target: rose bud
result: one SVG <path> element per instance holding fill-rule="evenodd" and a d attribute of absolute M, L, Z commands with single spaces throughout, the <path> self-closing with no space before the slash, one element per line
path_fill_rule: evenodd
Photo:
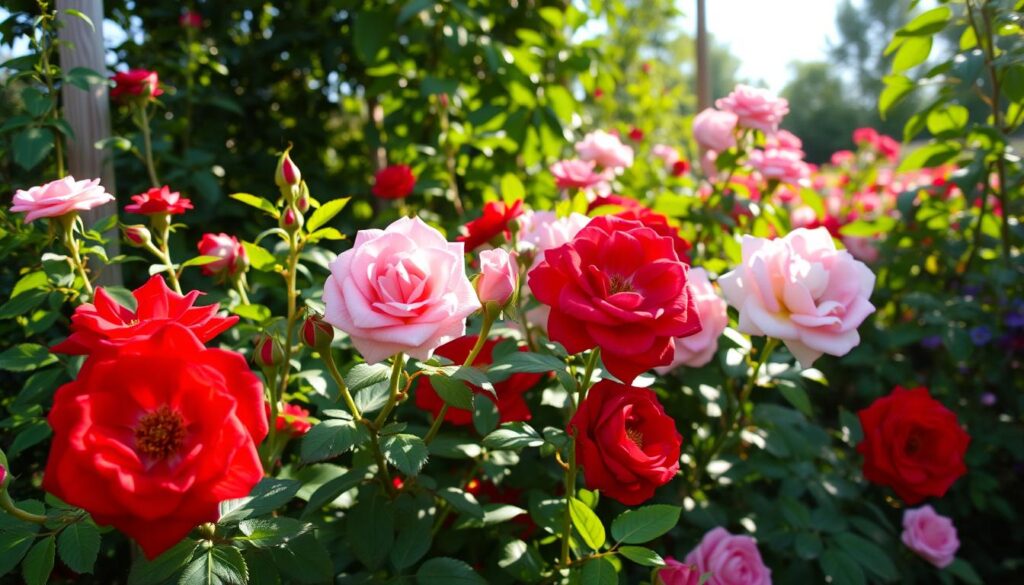
<path fill-rule="evenodd" d="M 284 362 L 284 351 L 280 343 L 272 336 L 268 334 L 262 334 L 256 341 L 256 346 L 253 355 L 254 362 L 264 370 L 271 369 L 275 369 Z"/>
<path fill-rule="evenodd" d="M 304 343 L 311 348 L 322 351 L 327 349 L 333 340 L 335 335 L 333 326 L 327 323 L 319 315 L 311 315 L 304 321 L 301 332 L 301 336 Z"/>
<path fill-rule="evenodd" d="M 665 557 L 665 566 L 657 571 L 655 579 L 655 585 L 699 585 L 701 578 L 701 572 L 696 566 L 683 563 L 671 557 Z"/>
<path fill-rule="evenodd" d="M 300 195 L 296 200 L 295 205 L 297 210 L 301 213 L 307 212 L 310 207 L 310 199 L 308 193 L 308 189 L 305 188 L 305 183 L 302 183 L 303 188 L 301 191 Z"/>
<path fill-rule="evenodd" d="M 275 174 L 275 182 L 277 186 L 283 190 L 299 184 L 301 180 L 301 173 L 298 167 L 290 158 L 289 154 L 291 146 L 280 155 Z"/>
<path fill-rule="evenodd" d="M 0 464 L 0 490 L 5 485 L 7 477 L 7 470 L 4 465 Z"/>
<path fill-rule="evenodd" d="M 513 297 L 518 287 L 518 267 L 515 254 L 499 248 L 479 252 L 481 272 L 475 284 L 478 297 L 484 305 L 492 304 L 500 308 L 505 306 Z"/>
<path fill-rule="evenodd" d="M 123 235 L 130 245 L 137 247 L 146 247 L 151 241 L 151 233 L 146 227 L 140 224 L 123 226 Z"/>
<path fill-rule="evenodd" d="M 293 233 L 302 227 L 304 220 L 302 213 L 290 206 L 285 209 L 280 224 L 283 229 L 290 233 Z"/>

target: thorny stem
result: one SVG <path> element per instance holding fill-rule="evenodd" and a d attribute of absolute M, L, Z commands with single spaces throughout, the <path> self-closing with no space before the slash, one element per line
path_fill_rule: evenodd
<path fill-rule="evenodd" d="M 152 143 L 151 132 L 149 124 L 149 117 L 146 111 L 146 105 L 140 104 L 136 106 L 135 116 L 136 123 L 140 130 L 143 138 L 144 156 L 144 160 L 149 178 L 152 187 L 159 187 L 160 185 L 155 169 L 155 165 L 152 150 Z"/>
<path fill-rule="evenodd" d="M 569 455 L 568 466 L 565 473 L 565 510 L 563 520 L 563 528 L 560 566 L 565 567 L 570 564 L 570 541 L 572 530 L 572 522 L 570 510 L 570 501 L 574 496 L 577 477 L 577 465 L 574 433 L 570 432 Z M 582 380 L 577 385 L 575 401 L 571 396 L 567 401 L 570 411 L 570 420 L 578 406 L 585 398 L 586 394 L 590 387 L 592 375 L 600 356 L 600 348 L 594 348 L 589 354 Z"/>
<path fill-rule="evenodd" d="M 336 383 L 339 389 L 339 393 L 356 421 L 360 421 L 362 416 L 342 376 L 339 371 L 335 362 L 330 348 L 326 347 L 321 353 L 322 360 L 326 366 L 329 373 Z"/>
<path fill-rule="evenodd" d="M 480 352 L 486 343 L 489 332 L 493 323 L 493 318 L 484 311 L 484 320 L 477 341 L 461 367 L 471 367 Z M 449 408 L 448 403 L 444 403 L 424 439 L 425 444 L 428 444 L 434 439 L 441 427 Z"/>
<path fill-rule="evenodd" d="M 393 361 L 390 383 L 390 390 L 388 400 L 376 419 L 375 418 L 374 424 L 377 429 L 381 428 L 396 405 L 398 400 L 400 380 L 404 365 L 404 354 L 399 353 L 394 356 Z"/>
<path fill-rule="evenodd" d="M 80 248 L 79 243 L 74 235 L 74 226 L 77 219 L 77 214 L 69 214 L 71 215 L 61 217 L 59 223 L 63 232 L 65 245 L 69 252 L 72 265 L 74 269 L 82 280 L 85 289 L 90 299 L 94 292 L 93 287 L 87 274 L 80 253 Z"/>

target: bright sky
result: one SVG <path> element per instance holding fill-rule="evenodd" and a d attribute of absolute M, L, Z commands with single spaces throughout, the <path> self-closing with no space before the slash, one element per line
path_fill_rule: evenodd
<path fill-rule="evenodd" d="M 790 62 L 825 60 L 829 39 L 836 40 L 835 16 L 837 0 L 706 0 L 708 31 L 720 42 L 730 47 L 731 52 L 741 60 L 738 77 L 752 82 L 763 81 L 772 91 L 779 92 L 792 75 Z M 696 0 L 677 0 L 685 15 L 681 22 L 687 30 L 695 31 Z"/>

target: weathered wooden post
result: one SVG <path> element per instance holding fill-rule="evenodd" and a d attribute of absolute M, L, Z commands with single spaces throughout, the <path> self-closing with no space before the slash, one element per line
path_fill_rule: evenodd
<path fill-rule="evenodd" d="M 99 178 L 108 192 L 116 194 L 116 184 L 110 149 L 101 150 L 94 147 L 96 143 L 111 136 L 111 127 L 108 88 L 104 83 L 91 84 L 89 91 L 85 91 L 71 84 L 64 84 L 62 91 L 65 118 L 75 135 L 67 141 L 67 158 L 69 173 L 78 179 Z M 57 0 L 58 17 L 63 25 L 59 28 L 60 48 L 60 65 L 67 72 L 76 67 L 86 67 L 107 76 L 102 30 L 103 20 L 103 0 Z M 81 213 L 87 226 L 117 213 L 117 205 L 110 204 Z M 122 286 L 121 266 L 116 264 L 105 268 L 99 275 L 100 284 Z M 110 241 L 107 247 L 108 257 L 119 254 L 119 235 L 116 228 L 106 235 Z M 92 21 L 94 27 L 84 20 L 67 14 L 68 9 L 78 10 Z"/>
<path fill-rule="evenodd" d="M 706 24 L 706 9 L 705 0 L 696 0 L 697 27 L 696 36 L 697 70 L 697 92 L 698 112 L 711 107 L 711 92 L 707 29 Z"/>

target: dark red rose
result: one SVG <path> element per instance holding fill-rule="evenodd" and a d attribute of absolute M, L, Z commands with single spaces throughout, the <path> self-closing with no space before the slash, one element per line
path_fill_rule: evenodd
<path fill-rule="evenodd" d="M 159 86 L 159 78 L 157 72 L 141 69 L 135 69 L 124 72 L 116 72 L 111 79 L 115 82 L 115 87 L 110 90 L 110 98 L 115 101 L 122 102 L 137 98 L 146 101 L 152 100 L 164 93 Z"/>
<path fill-rule="evenodd" d="M 607 380 L 603 380 L 592 387 L 569 423 L 569 432 L 575 436 L 577 462 L 582 467 L 588 489 L 599 489 L 606 495 L 626 505 L 637 505 L 652 497 L 656 488 L 669 482 L 678 471 L 682 437 L 677 431 L 673 419 L 666 414 L 653 391 L 624 385 Z"/>
<path fill-rule="evenodd" d="M 656 231 L 659 235 L 668 237 L 672 239 L 674 248 L 680 260 L 689 264 L 690 260 L 688 253 L 692 247 L 690 243 L 680 235 L 678 227 L 671 223 L 668 217 L 648 208 L 638 201 L 628 197 L 617 195 L 609 195 L 596 198 L 590 205 L 588 211 L 592 211 L 600 207 L 609 206 L 619 206 L 623 209 L 613 215 L 624 219 L 638 221 Z"/>
<path fill-rule="evenodd" d="M 641 142 L 644 138 L 645 135 L 643 130 L 637 127 L 632 127 L 628 134 L 629 139 L 635 142 Z"/>
<path fill-rule="evenodd" d="M 685 175 L 689 171 L 691 167 L 689 162 L 685 160 L 681 159 L 674 162 L 672 166 L 672 172 L 673 176 L 678 177 Z"/>
<path fill-rule="evenodd" d="M 877 400 L 859 413 L 864 439 L 857 447 L 857 451 L 864 456 L 863 471 L 865 478 L 874 483 L 891 487 L 907 505 L 914 505 L 929 497 L 941 497 L 957 479 L 968 471 L 963 460 L 971 437 L 959 425 L 956 415 L 939 402 L 933 399 L 926 388 L 905 389 L 897 386 L 890 395 Z"/>
<path fill-rule="evenodd" d="M 238 316 L 217 316 L 218 304 L 197 307 L 193 305 L 200 292 L 195 290 L 183 296 L 169 289 L 161 276 L 155 274 L 142 286 L 132 292 L 138 306 L 134 311 L 119 304 L 102 287 L 96 288 L 94 303 L 85 303 L 77 307 L 71 319 L 71 334 L 67 339 L 51 348 L 52 352 L 76 355 L 88 354 L 100 347 L 124 344 L 150 335 L 170 323 L 176 323 L 190 329 L 202 344 L 209 341 L 238 322 Z"/>
<path fill-rule="evenodd" d="M 702 330 L 700 320 L 687 286 L 688 265 L 679 260 L 671 238 L 659 235 L 655 230 L 641 223 L 614 216 L 601 216 L 594 219 L 567 244 L 544 252 L 543 260 L 528 275 L 530 289 L 540 302 L 551 307 L 547 328 L 551 340 L 559 342 L 572 354 L 600 346 L 604 364 L 613 375 L 628 384 L 647 369 L 671 364 L 674 353 L 674 338 L 692 335 Z"/>
<path fill-rule="evenodd" d="M 195 11 L 187 10 L 179 16 L 179 25 L 184 28 L 201 29 L 203 25 L 203 19 L 201 14 Z"/>
<path fill-rule="evenodd" d="M 497 395 L 497 404 L 501 422 L 522 421 L 530 420 L 531 414 L 523 395 L 541 379 L 541 374 L 513 374 L 504 381 L 493 384 Z M 436 350 L 436 354 L 446 358 L 457 364 L 463 364 L 478 339 L 478 335 L 468 335 L 456 339 L 441 346 Z M 438 415 L 444 403 L 432 386 L 429 379 L 422 379 L 416 391 L 415 402 L 419 408 L 432 412 L 434 416 Z M 472 425 L 472 412 L 464 409 L 449 407 L 444 420 L 454 425 Z M 501 339 L 488 339 L 475 360 L 473 365 L 484 365 L 491 364 L 493 360 L 493 351 Z M 485 395 L 494 402 L 490 393 L 476 386 L 468 385 L 474 393 Z"/>
<path fill-rule="evenodd" d="M 181 197 L 179 192 L 171 192 L 169 186 L 165 186 L 158 188 L 152 188 L 145 192 L 131 197 L 133 203 L 125 207 L 126 212 L 147 215 L 165 213 L 172 215 L 181 214 L 193 208 L 191 200 Z"/>
<path fill-rule="evenodd" d="M 379 171 L 376 175 L 372 192 L 375 196 L 386 199 L 403 199 L 412 193 L 417 179 L 408 165 L 401 164 L 389 166 Z"/>
<path fill-rule="evenodd" d="M 485 244 L 501 234 L 508 238 L 512 237 L 509 228 L 511 221 L 523 213 L 522 200 L 517 200 L 510 206 L 501 201 L 492 201 L 485 204 L 481 217 L 467 223 L 465 227 L 466 234 L 458 236 L 456 240 L 465 243 L 465 251 L 468 253 Z"/>
<path fill-rule="evenodd" d="M 88 356 L 76 380 L 58 388 L 48 420 L 54 434 L 43 482 L 45 491 L 89 512 L 98 524 L 114 526 L 138 542 L 147 558 L 153 558 L 183 539 L 197 525 L 218 520 L 218 504 L 223 500 L 247 496 L 264 475 L 256 446 L 268 433 L 262 382 L 249 369 L 244 358 L 235 352 L 206 348 L 190 330 L 172 322 L 153 334 Z"/>

